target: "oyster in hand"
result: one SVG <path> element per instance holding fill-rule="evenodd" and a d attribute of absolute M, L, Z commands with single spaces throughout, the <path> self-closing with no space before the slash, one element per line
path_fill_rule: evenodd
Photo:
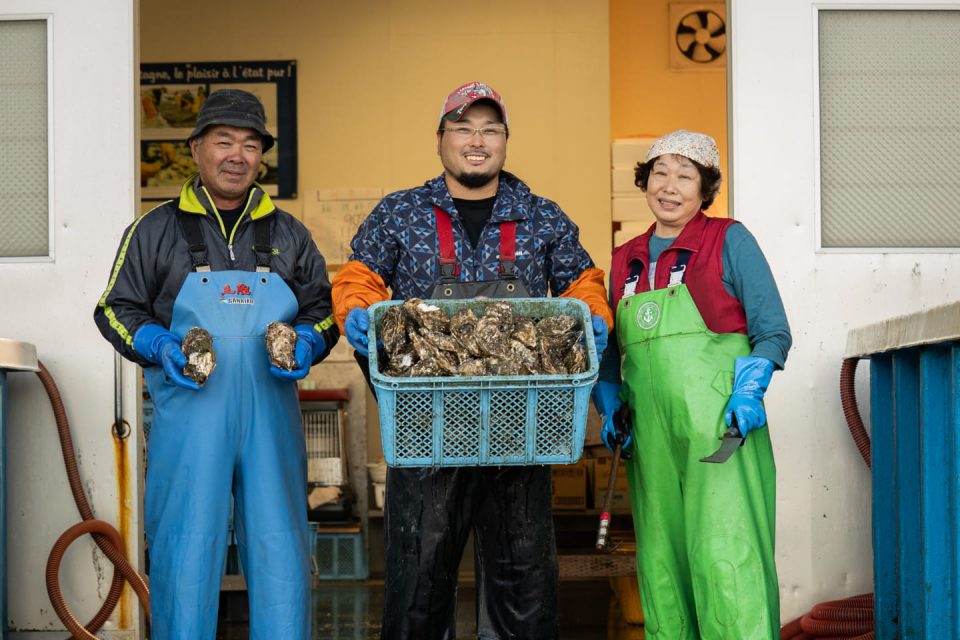
<path fill-rule="evenodd" d="M 282 370 L 291 371 L 296 369 L 295 347 L 298 337 L 292 326 L 287 323 L 275 321 L 268 324 L 265 336 L 265 342 L 267 351 L 271 364 Z"/>
<path fill-rule="evenodd" d="M 205 329 L 198 327 L 192 327 L 184 337 L 181 349 L 187 359 L 187 363 L 183 370 L 183 374 L 201 386 L 203 386 L 215 368 L 216 362 L 216 357 L 213 350 L 212 337 Z"/>

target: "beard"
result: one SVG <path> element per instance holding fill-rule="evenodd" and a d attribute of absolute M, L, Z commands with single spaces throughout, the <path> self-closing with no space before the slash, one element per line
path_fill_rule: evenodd
<path fill-rule="evenodd" d="M 457 173 L 451 173 L 451 177 L 464 187 L 468 189 L 479 189 L 487 185 L 498 177 L 499 171 L 484 173 L 469 173 L 461 171 Z"/>

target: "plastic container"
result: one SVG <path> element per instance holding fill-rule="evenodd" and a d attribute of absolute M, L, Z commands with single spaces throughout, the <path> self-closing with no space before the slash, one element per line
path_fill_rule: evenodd
<path fill-rule="evenodd" d="M 578 374 L 556 375 L 424 377 L 410 378 L 386 376 L 379 371 L 377 350 L 370 351 L 371 380 L 377 392 L 384 456 L 388 465 L 398 467 L 490 466 L 511 465 L 570 464 L 579 460 L 583 449 L 590 392 L 599 370 L 589 309 L 583 301 L 570 298 L 510 299 L 515 315 L 537 318 L 566 314 L 576 317 L 586 339 L 587 371 Z M 503 300 L 475 299 L 471 300 L 429 300 L 451 316 L 464 307 L 471 307 L 479 317 L 487 305 Z M 403 301 L 386 301 L 371 306 L 370 344 L 376 344 L 378 330 L 385 311 Z"/>
<path fill-rule="evenodd" d="M 315 575 L 317 580 L 364 580 L 369 576 L 365 557 L 362 533 L 358 531 L 348 532 L 334 532 L 320 530 L 316 523 L 309 523 L 312 538 L 313 555 L 315 566 Z"/>
<path fill-rule="evenodd" d="M 377 509 L 384 509 L 386 484 L 382 482 L 373 482 L 374 503 Z"/>

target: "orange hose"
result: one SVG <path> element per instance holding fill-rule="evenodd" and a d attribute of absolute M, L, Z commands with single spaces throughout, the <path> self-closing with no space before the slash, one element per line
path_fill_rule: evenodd
<path fill-rule="evenodd" d="M 38 374 L 50 401 L 57 425 L 62 454 L 72 494 L 83 521 L 73 526 L 60 536 L 52 549 L 48 559 L 46 577 L 48 594 L 54 609 L 60 619 L 76 639 L 96 640 L 95 633 L 109 618 L 119 601 L 125 581 L 129 582 L 139 598 L 149 621 L 150 617 L 149 591 L 145 581 L 128 562 L 125 555 L 125 546 L 119 532 L 111 525 L 95 518 L 83 489 L 76 460 L 70 427 L 59 391 L 47 368 L 40 361 Z M 62 595 L 58 581 L 59 566 L 68 546 L 83 533 L 90 533 L 99 548 L 116 567 L 109 592 L 98 613 L 85 625 L 81 625 L 70 611 Z"/>

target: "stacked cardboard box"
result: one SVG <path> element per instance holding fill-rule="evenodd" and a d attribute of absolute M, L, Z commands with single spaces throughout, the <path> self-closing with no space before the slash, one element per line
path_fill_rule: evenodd
<path fill-rule="evenodd" d="M 612 219 L 615 225 L 619 224 L 619 229 L 614 234 L 614 244 L 618 246 L 634 237 L 643 233 L 655 220 L 647 204 L 644 193 L 635 185 L 635 166 L 645 161 L 648 150 L 657 138 L 652 136 L 638 136 L 613 140 L 611 152 L 612 176 L 611 188 L 612 194 Z"/>

